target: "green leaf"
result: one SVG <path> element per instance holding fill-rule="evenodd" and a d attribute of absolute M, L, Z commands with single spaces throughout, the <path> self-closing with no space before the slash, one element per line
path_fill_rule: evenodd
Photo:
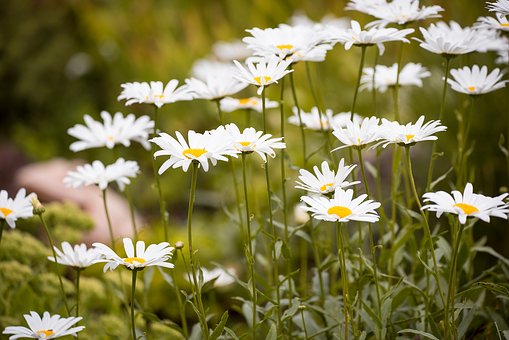
<path fill-rule="evenodd" d="M 500 134 L 499 140 L 498 142 L 498 146 L 499 148 L 506 157 L 509 157 L 509 152 L 507 148 L 505 146 L 505 138 L 503 134 Z"/>
<path fill-rule="evenodd" d="M 275 324 L 272 324 L 268 333 L 265 339 L 266 340 L 276 340 L 277 338 L 277 329 Z"/>
<path fill-rule="evenodd" d="M 484 252 L 489 254 L 497 258 L 503 262 L 505 264 L 509 266 L 509 259 L 506 258 L 500 254 L 490 247 L 484 246 L 476 246 L 471 249 L 471 251 Z"/>
<path fill-rule="evenodd" d="M 426 332 L 417 330 L 409 329 L 405 329 L 400 331 L 397 333 L 410 333 L 420 335 L 426 338 L 434 340 L 439 340 L 438 338 L 431 334 Z"/>
<path fill-rule="evenodd" d="M 228 313 L 228 311 L 225 311 L 222 316 L 220 321 L 217 325 L 213 332 L 211 334 L 209 338 L 211 340 L 215 340 L 221 335 L 223 331 L 229 316 Z"/>

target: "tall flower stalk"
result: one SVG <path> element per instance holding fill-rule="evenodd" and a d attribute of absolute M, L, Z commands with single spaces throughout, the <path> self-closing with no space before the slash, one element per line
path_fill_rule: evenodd
<path fill-rule="evenodd" d="M 107 201 L 107 197 L 106 190 L 108 189 L 103 189 L 102 192 L 103 207 L 104 209 L 107 221 L 110 240 L 113 249 L 115 249 L 116 248 L 114 235 L 110 216 Z"/>
<path fill-rule="evenodd" d="M 292 92 L 292 94 L 295 106 L 297 109 L 298 116 L 299 120 L 299 125 L 301 137 L 302 147 L 302 154 L 304 167 L 306 166 L 307 160 L 306 138 L 305 134 L 304 125 L 302 119 L 301 113 L 301 109 L 299 105 L 298 99 L 295 86 L 293 74 L 295 72 L 291 72 L 289 76 L 290 78 L 290 84 Z"/>

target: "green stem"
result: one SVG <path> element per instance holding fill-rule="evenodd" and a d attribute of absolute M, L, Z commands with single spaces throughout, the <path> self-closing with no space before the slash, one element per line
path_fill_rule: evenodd
<path fill-rule="evenodd" d="M 350 316 L 350 312 L 349 291 L 348 287 L 349 283 L 348 280 L 348 276 L 346 268 L 345 251 L 344 242 L 342 233 L 341 228 L 341 222 L 336 223 L 336 232 L 338 252 L 338 261 L 340 265 L 341 276 L 342 280 L 343 305 L 344 321 L 345 324 L 344 329 L 344 339 L 347 340 L 349 337 L 349 333 L 348 328 Z"/>
<path fill-rule="evenodd" d="M 67 303 L 66 295 L 64 289 L 62 278 L 58 265 L 56 253 L 54 246 L 54 245 L 50 232 L 49 228 L 43 216 L 43 213 L 38 214 L 38 215 L 43 225 L 46 232 L 54 260 L 55 260 L 55 267 L 56 271 L 59 281 L 60 288 L 64 303 L 65 308 L 68 316 L 70 316 L 71 315 L 70 310 Z"/>
<path fill-rule="evenodd" d="M 132 336 L 133 340 L 136 340 L 135 318 L 134 308 L 135 302 L 135 295 L 136 283 L 137 271 L 139 271 L 135 269 L 133 270 L 132 271 L 132 275 L 131 304 L 130 315 L 131 313 L 131 324 Z"/>
<path fill-rule="evenodd" d="M 79 315 L 80 294 L 80 280 L 81 268 L 76 268 L 76 308 L 76 317 L 80 316 Z"/>
<path fill-rule="evenodd" d="M 128 202 L 129 206 L 131 222 L 135 239 L 135 244 L 138 240 L 138 233 L 135 215 L 135 210 L 133 202 L 133 200 L 130 187 L 127 187 L 125 191 L 126 198 Z"/>
<path fill-rule="evenodd" d="M 364 186 L 365 190 L 365 192 L 369 197 L 369 193 L 370 194 L 364 166 L 363 162 L 362 151 L 360 147 L 359 147 L 357 148 L 356 148 L 362 176 Z"/>
<path fill-rule="evenodd" d="M 452 57 L 446 55 L 445 60 L 445 73 L 442 91 L 442 95 L 439 114 L 439 120 L 442 121 L 444 116 L 445 108 L 445 101 L 447 89 L 447 82 L 448 80 Z M 436 140 L 432 142 L 432 146 L 431 157 L 429 166 L 428 170 L 427 179 L 426 192 L 430 191 L 431 182 L 433 177 L 434 164 L 436 157 L 435 157 L 437 146 L 437 142 Z"/>
<path fill-rule="evenodd" d="M 372 95 L 373 107 L 373 111 L 374 115 L 376 115 L 378 110 L 377 109 L 377 93 L 375 85 L 376 75 L 376 69 L 378 62 L 379 53 L 378 52 L 378 47 L 375 51 L 374 55 L 375 55 L 373 67 L 372 84 Z"/>
<path fill-rule="evenodd" d="M 462 234 L 464 230 L 465 224 L 460 224 L 459 230 L 457 235 L 455 235 L 455 241 L 452 255 L 451 260 L 451 264 L 448 283 L 449 284 L 445 308 L 446 312 L 446 322 L 448 325 L 450 321 L 451 331 L 453 339 L 457 339 L 456 325 L 454 312 L 455 312 L 454 304 L 456 288 L 457 275 L 456 271 L 457 263 L 457 258 L 460 246 Z M 449 321 L 449 314 L 451 319 Z M 447 338 L 448 336 L 451 334 L 447 334 Z"/>
<path fill-rule="evenodd" d="M 161 221 L 163 225 L 164 235 L 164 241 L 168 240 L 167 220 L 166 203 L 163 196 L 158 172 L 155 159 L 153 155 L 155 151 L 155 145 L 153 142 L 151 145 L 152 160 L 152 164 L 155 181 L 159 199 L 159 205 L 160 209 Z M 154 129 L 152 134 L 151 139 L 156 137 L 158 128 L 159 119 L 158 110 L 157 106 L 154 106 Z"/>
<path fill-rule="evenodd" d="M 461 120 L 460 135 L 461 139 L 459 145 L 459 153 L 457 169 L 457 175 L 456 188 L 464 187 L 467 181 L 468 175 L 467 167 L 468 159 L 467 151 L 468 145 L 468 138 L 470 131 L 471 121 L 471 117 L 473 113 L 474 109 L 474 105 L 476 96 L 470 96 L 470 106 L 468 111 L 464 115 L 463 119 Z"/>
<path fill-rule="evenodd" d="M 356 108 L 356 104 L 360 85 L 365 59 L 367 45 L 361 45 L 361 58 L 359 66 L 356 85 L 354 95 L 351 111 L 350 118 L 351 121 L 353 121 L 354 116 Z"/>
<path fill-rule="evenodd" d="M 187 339 L 189 338 L 186 317 L 185 309 L 185 305 L 182 304 L 182 300 L 180 290 L 177 281 L 175 270 L 171 270 L 171 273 L 175 291 L 176 296 L 178 305 L 179 312 L 181 320 L 182 328 L 184 333 L 184 337 Z M 191 280 L 188 281 L 191 282 Z"/>
<path fill-rule="evenodd" d="M 112 244 L 112 248 L 114 249 L 116 248 L 115 243 L 115 239 L 114 237 L 112 225 L 110 217 L 107 203 L 106 192 L 107 189 L 103 189 L 105 190 L 102 190 L 102 194 L 103 204 L 107 221 L 110 238 L 111 244 Z"/>
<path fill-rule="evenodd" d="M 298 101 L 297 94 L 296 92 L 293 72 L 292 71 L 289 75 L 290 79 L 290 83 L 294 102 L 298 114 L 300 131 L 302 143 L 302 149 L 303 161 L 304 167 L 306 167 L 307 161 L 306 140 L 305 132 L 303 123 L 301 115 L 301 110 Z"/>
<path fill-rule="evenodd" d="M 3 233 L 4 226 L 6 223 L 5 224 L 5 220 L 2 219 L 0 222 L 0 244 L 1 246 L 1 242 Z"/>
<path fill-rule="evenodd" d="M 425 213 L 422 209 L 422 207 L 418 193 L 416 187 L 412 169 L 410 153 L 410 146 L 405 146 L 406 154 L 406 159 L 407 171 L 412 190 L 414 197 L 424 221 L 425 232 L 426 236 L 427 236 L 434 267 L 434 275 L 441 300 L 444 306 L 446 302 L 441 285 L 437 262 L 434 249 L 432 236 L 427 217 Z"/>
<path fill-rule="evenodd" d="M 322 274 L 321 263 L 321 259 L 319 249 L 318 247 L 319 245 L 316 239 L 315 234 L 315 229 L 312 224 L 308 222 L 310 229 L 309 234 L 310 232 L 311 243 L 312 245 L 314 261 L 316 265 L 319 283 L 320 295 L 320 299 L 321 305 L 322 307 L 325 300 L 325 295 L 323 279 Z"/>
<path fill-rule="evenodd" d="M 251 280 L 252 288 L 251 286 L 252 308 L 252 335 L 253 339 L 256 339 L 256 331 L 257 319 L 256 314 L 257 301 L 256 280 L 254 266 L 255 268 L 254 255 L 253 251 L 252 242 L 249 203 L 247 186 L 246 171 L 246 154 L 242 152 L 242 164 L 243 186 L 245 205 L 245 211 L 247 223 L 246 222 L 247 230 L 247 235 L 246 239 L 248 252 L 247 260 L 250 272 Z"/>
<path fill-rule="evenodd" d="M 217 104 L 216 105 L 219 119 L 219 122 L 222 126 L 223 124 L 223 114 L 221 109 L 220 100 L 221 99 L 217 99 L 213 101 Z"/>
<path fill-rule="evenodd" d="M 400 48 L 398 54 L 397 73 L 396 82 L 393 90 L 394 100 L 394 120 L 399 121 L 400 117 L 399 116 L 399 86 L 400 88 L 399 81 L 400 77 L 401 67 L 403 52 L 404 43 L 403 40 L 400 44 Z"/>
<path fill-rule="evenodd" d="M 303 328 L 305 337 L 306 340 L 309 339 L 308 333 L 304 316 L 304 308 L 298 308 L 300 309 L 301 319 L 303 324 Z"/>

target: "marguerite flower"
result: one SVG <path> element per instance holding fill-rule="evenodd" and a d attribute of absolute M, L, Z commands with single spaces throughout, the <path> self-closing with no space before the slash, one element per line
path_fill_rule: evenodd
<path fill-rule="evenodd" d="M 243 82 L 255 85 L 259 87 L 257 94 L 261 94 L 265 86 L 275 83 L 287 74 L 293 71 L 286 68 L 291 64 L 291 60 L 281 60 L 276 57 L 268 58 L 268 61 L 261 61 L 255 64 L 252 62 L 247 62 L 247 69 L 234 59 L 234 62 L 237 66 L 239 71 L 236 78 Z"/>
<path fill-rule="evenodd" d="M 490 17 L 479 17 L 474 25 L 474 27 L 484 29 L 488 29 L 499 30 L 507 32 L 509 32 L 509 23 L 508 19 L 504 16 L 497 15 L 497 17 L 496 18 Z"/>
<path fill-rule="evenodd" d="M 433 18 L 438 18 L 442 16 L 438 13 L 444 10 L 441 6 L 433 5 L 435 6 L 419 6 L 419 0 L 394 0 L 390 2 L 379 3 L 367 9 L 369 14 L 379 19 L 369 24 L 371 25 L 384 26 L 391 24 L 405 25 L 417 21 Z"/>
<path fill-rule="evenodd" d="M 345 45 L 344 46 L 345 50 L 349 50 L 353 46 L 371 46 L 377 44 L 381 56 L 384 52 L 385 48 L 383 43 L 393 41 L 402 41 L 408 43 L 410 41 L 404 37 L 407 35 L 415 31 L 412 29 L 405 29 L 399 30 L 395 28 L 378 28 L 374 27 L 367 30 L 363 30 L 358 22 L 352 19 L 351 24 L 351 28 L 344 30 L 329 27 L 327 31 L 329 39 L 333 42 L 339 42 Z"/>
<path fill-rule="evenodd" d="M 53 256 L 48 256 L 48 260 L 59 263 L 60 264 L 69 266 L 80 269 L 86 268 L 98 262 L 99 256 L 92 248 L 87 248 L 84 243 L 74 245 L 74 249 L 68 242 L 62 242 L 62 251 L 56 247 L 54 247 L 55 252 L 57 256 L 56 261 Z"/>
<path fill-rule="evenodd" d="M 299 169 L 300 174 L 298 184 L 295 188 L 306 190 L 306 191 L 325 195 L 334 192 L 337 187 L 344 188 L 360 183 L 359 181 L 350 182 L 346 180 L 349 175 L 357 165 L 344 166 L 345 161 L 341 158 L 338 168 L 337 173 L 329 168 L 327 161 L 323 161 L 321 165 L 321 171 L 317 166 L 313 166 L 314 174 L 305 169 Z"/>
<path fill-rule="evenodd" d="M 389 121 L 385 119 L 382 119 L 382 123 L 379 129 L 380 142 L 376 145 L 382 145 L 384 148 L 390 144 L 396 144 L 404 146 L 408 145 L 412 145 L 418 142 L 432 140 L 439 138 L 434 135 L 435 133 L 445 131 L 448 127 L 441 125 L 440 120 L 432 120 L 424 124 L 425 116 L 420 116 L 416 123 L 410 123 L 403 125 L 395 121 Z"/>
<path fill-rule="evenodd" d="M 353 10 L 368 14 L 371 14 L 372 11 L 379 6 L 387 5 L 387 4 L 386 0 L 350 0 L 345 7 L 345 10 Z"/>
<path fill-rule="evenodd" d="M 248 84 L 240 81 L 234 77 L 236 74 L 236 67 L 231 63 L 226 63 L 204 60 L 198 62 L 193 68 L 193 73 L 195 77 L 189 78 L 185 80 L 188 89 L 196 99 L 217 100 L 227 96 L 235 94 L 244 89 Z"/>
<path fill-rule="evenodd" d="M 7 191 L 3 190 L 0 191 L 0 219 L 3 219 L 13 230 L 16 225 L 15 223 L 18 218 L 29 218 L 33 216 L 33 207 L 31 201 L 31 195 L 26 196 L 26 190 L 22 188 L 18 190 L 18 191 L 14 199 L 8 197 Z"/>
<path fill-rule="evenodd" d="M 126 100 L 126 106 L 136 103 L 143 103 L 152 104 L 159 108 L 166 104 L 186 100 L 191 100 L 192 96 L 187 87 L 185 86 L 178 88 L 178 80 L 173 79 L 168 82 L 165 87 L 161 81 L 152 81 L 149 83 L 145 82 L 139 83 L 141 82 L 126 83 L 121 85 L 122 89 L 122 93 L 118 96 L 118 100 Z"/>
<path fill-rule="evenodd" d="M 215 57 L 220 60 L 223 61 L 244 60 L 252 55 L 252 51 L 246 47 L 246 46 L 241 40 L 237 40 L 230 42 L 225 42 L 221 41 L 217 42 L 212 46 L 212 50 Z"/>
<path fill-rule="evenodd" d="M 192 130 L 188 130 L 188 141 L 186 141 L 180 132 L 176 131 L 176 139 L 166 133 L 160 133 L 159 136 L 149 140 L 157 145 L 162 149 L 154 153 L 154 157 L 165 156 L 171 157 L 163 163 L 159 169 L 158 173 L 162 174 L 169 168 L 176 168 L 181 167 L 185 173 L 193 161 L 199 162 L 205 172 L 209 170 L 209 161 L 215 166 L 218 160 L 224 161 L 228 161 L 227 155 L 236 157 L 238 151 L 234 149 L 230 138 L 223 129 L 208 131 L 204 133 L 198 133 Z"/>
<path fill-rule="evenodd" d="M 258 97 L 238 98 L 240 99 L 230 97 L 226 97 L 220 100 L 220 105 L 222 112 L 232 112 L 237 110 L 246 109 L 254 110 L 258 112 L 262 112 L 262 100 Z M 269 109 L 276 108 L 279 106 L 278 102 L 267 99 L 265 101 L 265 109 Z"/>
<path fill-rule="evenodd" d="M 381 204 L 372 200 L 366 200 L 367 195 L 363 194 L 354 199 L 352 189 L 344 190 L 337 186 L 332 199 L 322 196 L 302 196 L 301 200 L 305 202 L 308 206 L 306 210 L 312 213 L 312 217 L 316 219 L 335 222 L 362 221 L 372 223 L 378 221 L 379 217 L 375 210 L 380 207 Z"/>
<path fill-rule="evenodd" d="M 73 188 L 77 188 L 94 184 L 98 186 L 101 190 L 105 190 L 110 182 L 116 182 L 120 190 L 123 191 L 126 185 L 130 183 L 130 178 L 135 178 L 139 171 L 138 163 L 134 161 L 126 161 L 122 158 L 119 158 L 115 163 L 105 166 L 102 162 L 97 160 L 92 162 L 92 164 L 87 164 L 77 167 L 76 171 L 69 171 L 63 181 L 65 185 Z"/>
<path fill-rule="evenodd" d="M 473 187 L 471 183 L 466 184 L 463 194 L 458 191 L 452 191 L 452 195 L 443 191 L 429 193 L 423 194 L 424 202 L 430 203 L 421 208 L 431 211 L 436 212 L 438 218 L 444 213 L 448 213 L 457 214 L 460 223 L 465 224 L 467 217 L 474 217 L 489 223 L 491 216 L 507 219 L 509 211 L 509 206 L 504 200 L 508 195 L 507 193 L 494 197 L 490 197 L 473 193 Z"/>
<path fill-rule="evenodd" d="M 452 69 L 450 72 L 454 79 L 448 79 L 448 83 L 451 85 L 452 89 L 458 92 L 470 95 L 480 95 L 494 91 L 504 87 L 508 80 L 501 80 L 504 74 L 496 67 L 489 75 L 487 66 L 482 66 L 481 69 L 478 65 L 474 65 L 472 68 L 466 67 L 459 69 Z"/>
<path fill-rule="evenodd" d="M 420 64 L 413 63 L 409 63 L 401 68 L 399 78 L 399 86 L 407 86 L 414 85 L 419 87 L 423 86 L 422 79 L 431 76 L 431 73 L 424 67 Z M 381 93 L 386 92 L 388 88 L 394 87 L 396 85 L 398 66 L 396 62 L 391 66 L 377 65 L 374 76 L 374 88 Z M 374 68 L 364 68 L 362 77 L 361 78 L 361 84 L 360 89 L 363 90 L 367 89 L 372 91 L 373 85 L 373 78 Z"/>
<path fill-rule="evenodd" d="M 342 128 L 338 128 L 333 131 L 333 135 L 344 145 L 337 148 L 332 151 L 351 146 L 359 148 L 363 148 L 367 145 L 379 139 L 379 118 L 375 117 L 371 117 L 369 118 L 365 118 L 360 122 L 353 122 L 349 119 L 346 123 L 346 127 Z"/>
<path fill-rule="evenodd" d="M 307 26 L 293 26 L 282 24 L 279 27 L 263 29 L 256 28 L 245 30 L 253 36 L 242 38 L 249 49 L 253 50 L 254 55 L 268 58 L 276 54 L 281 59 L 288 59 L 293 62 L 304 61 L 324 61 L 326 52 L 332 48 L 331 44 L 325 43 L 325 35 L 311 27 Z"/>
<path fill-rule="evenodd" d="M 101 115 L 103 123 L 95 120 L 88 115 L 83 116 L 86 125 L 78 124 L 67 130 L 68 134 L 80 140 L 70 144 L 70 149 L 75 152 L 91 148 L 104 147 L 111 149 L 117 144 L 121 144 L 127 147 L 130 146 L 131 141 L 135 141 L 143 145 L 147 149 L 151 148 L 147 140 L 154 127 L 154 123 L 147 115 L 136 118 L 132 113 L 124 117 L 119 111 L 112 117 L 107 111 L 102 111 Z"/>
<path fill-rule="evenodd" d="M 444 22 L 439 22 L 435 24 L 431 24 L 428 29 L 420 28 L 424 40 L 413 38 L 420 42 L 421 47 L 431 52 L 436 54 L 453 56 L 470 53 L 476 50 L 479 46 L 483 44 L 483 35 L 478 33 L 477 31 L 469 27 L 462 28 L 459 24 L 453 21 L 450 21 L 449 25 Z"/>
<path fill-rule="evenodd" d="M 509 0 L 496 0 L 498 1 L 494 2 L 487 3 L 487 9 L 490 11 L 495 12 L 501 16 L 505 16 L 509 15 Z"/>
<path fill-rule="evenodd" d="M 25 314 L 24 317 L 29 327 L 29 328 L 21 326 L 9 326 L 4 329 L 3 334 L 11 334 L 8 340 L 12 340 L 22 338 L 47 339 L 52 339 L 68 335 L 78 336 L 76 333 L 84 329 L 84 326 L 72 327 L 78 322 L 82 320 L 82 317 L 74 317 L 62 318 L 59 314 L 51 315 L 46 311 L 44 311 L 42 319 L 38 313 L 31 311 L 30 314 Z"/>
<path fill-rule="evenodd" d="M 310 112 L 305 112 L 301 110 L 301 118 L 303 126 L 311 130 L 319 131 L 323 129 L 325 131 L 331 130 L 346 126 L 346 121 L 350 121 L 351 113 L 349 112 L 345 112 L 339 113 L 334 115 L 332 109 L 327 109 L 322 113 L 320 121 L 320 113 L 317 107 L 312 107 Z M 297 107 L 292 107 L 293 115 L 288 118 L 288 122 L 294 125 L 300 126 L 300 122 Z M 358 114 L 354 114 L 354 121 L 361 121 L 362 119 Z"/>
<path fill-rule="evenodd" d="M 226 131 L 230 134 L 233 147 L 241 153 L 249 153 L 256 152 L 265 162 L 267 161 L 266 156 L 267 155 L 273 158 L 276 156 L 274 149 L 282 149 L 286 148 L 286 144 L 282 141 L 282 137 L 273 139 L 271 134 L 263 134 L 263 131 L 257 131 L 251 127 L 245 129 L 241 132 L 235 124 L 232 123 L 225 126 Z"/>
<path fill-rule="evenodd" d="M 126 257 L 121 257 L 105 244 L 99 243 L 93 243 L 94 251 L 100 255 L 100 260 L 97 262 L 106 262 L 103 271 L 116 269 L 120 264 L 131 270 L 141 270 L 149 266 L 157 266 L 169 268 L 173 268 L 174 264 L 167 262 L 173 256 L 172 251 L 175 249 L 167 242 L 162 242 L 158 244 L 152 244 L 145 248 L 145 241 L 137 241 L 135 250 L 132 240 L 129 238 L 124 238 L 123 241 Z"/>

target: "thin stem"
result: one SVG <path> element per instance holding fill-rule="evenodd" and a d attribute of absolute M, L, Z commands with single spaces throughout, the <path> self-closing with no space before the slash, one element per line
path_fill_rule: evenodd
<path fill-rule="evenodd" d="M 133 202 L 133 200 L 130 187 L 126 188 L 125 193 L 129 206 L 131 222 L 135 239 L 135 242 L 139 241 L 138 240 L 138 233 L 135 215 L 135 210 Z"/>
<path fill-rule="evenodd" d="M 254 266 L 255 266 L 254 259 L 251 236 L 251 230 L 250 215 L 248 193 L 247 187 L 246 170 L 246 154 L 242 152 L 242 164 L 243 186 L 245 205 L 245 211 L 247 223 L 246 222 L 247 230 L 247 235 L 246 239 L 248 252 L 248 256 L 247 260 L 250 272 L 251 280 L 252 288 L 251 286 L 252 304 L 253 302 L 252 311 L 252 335 L 253 339 L 256 339 L 256 328 L 257 322 L 256 313 L 257 301 L 256 280 Z"/>
<path fill-rule="evenodd" d="M 1 246 L 1 242 L 3 233 L 4 226 L 6 223 L 5 224 L 5 220 L 2 219 L 0 222 L 0 244 Z"/>
<path fill-rule="evenodd" d="M 365 190 L 365 193 L 369 196 L 370 193 L 366 176 L 365 171 L 361 148 L 356 148 L 357 150 L 358 158 L 360 166 L 363 182 Z"/>
<path fill-rule="evenodd" d="M 357 78 L 353 101 L 351 109 L 350 120 L 353 121 L 354 116 L 355 112 L 357 99 L 360 85 L 363 68 L 364 66 L 366 51 L 367 46 L 363 45 L 361 47 L 361 57 Z"/>
<path fill-rule="evenodd" d="M 159 199 L 159 205 L 160 209 L 161 221 L 163 225 L 164 233 L 164 241 L 168 240 L 167 219 L 166 205 L 166 201 L 164 200 L 158 172 L 154 157 L 151 156 L 152 160 L 152 164 L 155 181 Z M 159 119 L 158 110 L 157 106 L 154 106 L 154 129 L 152 134 L 151 139 L 156 137 L 158 128 Z M 151 152 L 153 156 L 155 149 L 155 145 L 153 142 L 151 145 Z"/>
<path fill-rule="evenodd" d="M 138 270 L 134 269 L 133 271 L 132 269 L 132 275 L 131 304 L 131 324 L 132 336 L 133 340 L 136 340 L 135 318 L 134 310 L 135 300 L 136 279 Z"/>
<path fill-rule="evenodd" d="M 399 86 L 400 88 L 399 81 L 400 77 L 401 67 L 403 52 L 404 42 L 402 41 L 401 40 L 400 47 L 398 54 L 398 58 L 397 71 L 396 81 L 395 85 L 393 89 L 394 101 L 394 120 L 399 121 L 400 117 L 399 116 Z"/>
<path fill-rule="evenodd" d="M 372 94 L 373 108 L 373 112 L 376 116 L 378 110 L 377 109 L 377 92 L 375 84 L 376 78 L 376 69 L 378 62 L 379 53 L 378 52 L 378 47 L 375 51 L 374 55 L 375 55 L 373 66 L 373 73 L 371 83 L 372 81 Z"/>
<path fill-rule="evenodd" d="M 115 239 L 114 237 L 112 225 L 110 217 L 107 203 L 106 192 L 107 189 L 103 189 L 105 190 L 102 190 L 102 194 L 103 204 L 107 221 L 110 238 L 111 244 L 112 244 L 112 248 L 115 249 Z"/>
<path fill-rule="evenodd" d="M 313 252 L 314 261 L 316 265 L 319 283 L 320 295 L 320 300 L 322 307 L 325 300 L 325 295 L 323 279 L 322 274 L 321 263 L 321 259 L 319 249 L 318 247 L 319 245 L 316 239 L 315 234 L 315 229 L 312 224 L 308 222 L 310 229 L 309 233 L 310 235 Z"/>
<path fill-rule="evenodd" d="M 448 56 L 445 57 L 445 70 L 444 81 L 442 91 L 442 95 L 439 114 L 439 120 L 442 121 L 444 116 L 445 108 L 445 101 L 447 89 L 447 83 L 449 76 L 450 67 L 452 58 Z M 430 188 L 433 176 L 434 164 L 436 157 L 435 157 L 437 146 L 437 142 L 436 140 L 432 142 L 432 146 L 431 157 L 429 166 L 428 170 L 427 179 L 426 192 L 429 192 L 431 188 Z"/>
<path fill-rule="evenodd" d="M 422 207 L 418 193 L 416 188 L 415 181 L 413 175 L 411 162 L 410 151 L 410 146 L 405 146 L 406 154 L 406 159 L 407 171 L 412 190 L 414 197 L 424 221 L 425 232 L 426 236 L 427 236 L 434 267 L 434 274 L 442 304 L 443 306 L 446 302 L 441 285 L 437 262 L 434 249 L 432 236 L 429 225 L 427 217 L 425 213 L 422 209 Z"/>
<path fill-rule="evenodd" d="M 302 143 L 302 151 L 303 161 L 304 167 L 306 167 L 307 159 L 306 142 L 306 138 L 305 134 L 304 127 L 301 115 L 301 110 L 298 101 L 297 94 L 296 92 L 293 72 L 292 71 L 289 75 L 290 79 L 290 83 L 294 102 L 298 114 L 300 131 Z"/>
<path fill-rule="evenodd" d="M 216 105 L 219 119 L 219 123 L 222 125 L 223 125 L 223 116 L 220 103 L 220 99 L 217 99 L 213 101 L 217 104 Z"/>
<path fill-rule="evenodd" d="M 344 339 L 347 340 L 349 336 L 348 328 L 350 316 L 350 307 L 348 287 L 348 276 L 346 269 L 345 250 L 343 236 L 341 230 L 341 223 L 337 221 L 336 228 L 336 232 L 338 252 L 338 261 L 340 265 L 341 276 L 342 280 L 343 303 L 344 323 L 345 323 L 344 330 Z"/>
<path fill-rule="evenodd" d="M 64 289 L 62 278 L 58 265 L 56 253 L 53 241 L 50 232 L 49 228 L 43 216 L 43 213 L 38 214 L 38 215 L 43 225 L 46 232 L 52 253 L 54 259 L 55 267 L 59 281 L 60 288 L 64 303 L 65 308 L 68 316 L 70 316 L 71 315 L 70 310 L 67 303 L 66 295 Z"/>
<path fill-rule="evenodd" d="M 180 316 L 181 320 L 182 328 L 184 333 L 184 337 L 187 339 L 189 338 L 185 310 L 185 305 L 182 304 L 182 300 L 181 295 L 177 281 L 175 270 L 171 270 L 171 274 L 175 291 Z M 189 282 L 191 282 L 190 279 Z"/>
<path fill-rule="evenodd" d="M 76 297 L 76 317 L 80 316 L 79 315 L 80 294 L 80 280 L 81 268 L 76 268 L 76 293 L 75 291 Z"/>
<path fill-rule="evenodd" d="M 462 234 L 464 230 L 465 224 L 460 224 L 459 230 L 457 235 L 455 235 L 455 241 L 452 255 L 451 260 L 451 264 L 448 283 L 449 284 L 445 308 L 446 312 L 446 324 L 450 322 L 451 328 L 450 332 L 455 340 L 457 338 L 456 331 L 456 325 L 454 312 L 454 304 L 456 288 L 456 276 L 457 258 L 460 246 Z M 450 314 L 451 320 L 448 319 Z M 446 335 L 449 336 L 449 334 Z"/>
<path fill-rule="evenodd" d="M 305 337 L 306 340 L 309 338 L 308 333 L 304 316 L 304 308 L 298 308 L 300 309 L 301 319 L 303 324 L 303 328 Z"/>
<path fill-rule="evenodd" d="M 471 119 L 474 109 L 475 100 L 476 96 L 470 96 L 470 106 L 468 111 L 464 115 L 461 121 L 460 134 L 461 139 L 459 145 L 459 153 L 457 169 L 457 176 L 456 187 L 463 187 L 466 183 L 468 175 L 467 170 L 468 157 L 467 153 L 468 143 L 467 144 L 469 132 L 470 134 Z"/>

